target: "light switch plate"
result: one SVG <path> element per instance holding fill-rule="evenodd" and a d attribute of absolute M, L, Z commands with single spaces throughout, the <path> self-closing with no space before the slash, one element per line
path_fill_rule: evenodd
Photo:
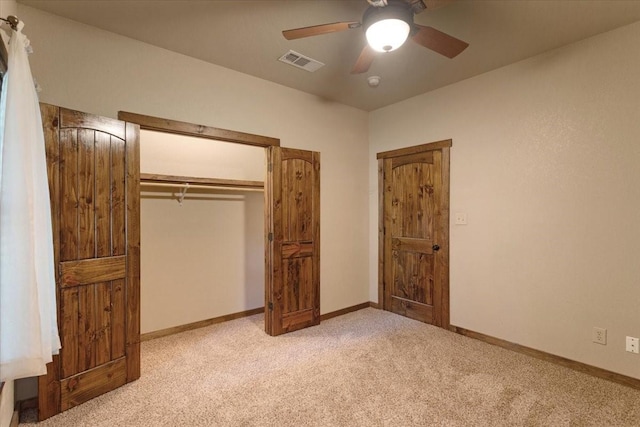
<path fill-rule="evenodd" d="M 455 224 L 458 225 L 466 225 L 467 223 L 467 214 L 465 213 L 456 213 L 455 216 Z"/>

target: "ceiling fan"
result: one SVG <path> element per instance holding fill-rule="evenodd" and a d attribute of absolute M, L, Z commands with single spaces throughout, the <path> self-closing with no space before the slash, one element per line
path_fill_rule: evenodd
<path fill-rule="evenodd" d="M 374 60 L 376 52 L 388 52 L 396 49 L 402 45 L 408 37 L 418 44 L 452 59 L 470 45 L 465 42 L 431 27 L 414 24 L 414 15 L 428 9 L 427 4 L 434 6 L 441 6 L 451 0 L 367 0 L 370 5 L 365 11 L 361 22 L 353 21 L 338 22 L 287 30 L 282 32 L 286 39 L 290 40 L 336 32 L 364 27 L 367 42 L 351 71 L 352 75 L 367 72 Z"/>

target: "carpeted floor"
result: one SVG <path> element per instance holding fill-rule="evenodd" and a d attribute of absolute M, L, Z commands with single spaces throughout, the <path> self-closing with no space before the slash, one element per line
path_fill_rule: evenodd
<path fill-rule="evenodd" d="M 258 315 L 146 342 L 142 345 L 142 378 L 137 381 L 38 424 L 42 427 L 63 426 L 428 426 L 640 426 L 640 391 L 629 388 L 493 346 L 386 312 L 369 308 L 323 322 L 320 326 L 273 338 L 263 333 L 263 316 Z"/>

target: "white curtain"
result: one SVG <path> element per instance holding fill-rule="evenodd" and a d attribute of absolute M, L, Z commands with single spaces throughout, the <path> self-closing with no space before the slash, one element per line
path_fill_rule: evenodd
<path fill-rule="evenodd" d="M 13 31 L 8 48 L 8 70 L 3 81 L 0 109 L 0 381 L 39 375 L 46 373 L 46 364 L 52 361 L 52 354 L 57 354 L 60 348 L 56 316 L 55 285 L 51 215 L 43 132 L 38 100 L 27 56 L 28 39 L 21 31 L 23 25 L 20 21 L 17 31 Z"/>

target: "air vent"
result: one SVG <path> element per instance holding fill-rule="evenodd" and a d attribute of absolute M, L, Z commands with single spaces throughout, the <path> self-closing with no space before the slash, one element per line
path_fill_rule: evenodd
<path fill-rule="evenodd" d="M 303 55 L 297 52 L 291 50 L 278 59 L 280 61 L 286 63 L 305 70 L 311 72 L 313 72 L 325 65 L 325 64 Z"/>

